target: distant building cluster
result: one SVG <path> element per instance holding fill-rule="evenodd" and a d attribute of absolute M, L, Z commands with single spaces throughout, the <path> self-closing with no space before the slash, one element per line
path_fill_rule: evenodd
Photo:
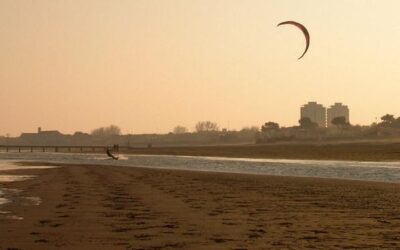
<path fill-rule="evenodd" d="M 63 136 L 59 131 L 55 130 L 51 130 L 45 131 L 40 128 L 42 127 L 38 127 L 37 133 L 22 133 L 20 137 L 21 139 L 32 143 L 35 144 L 40 141 L 45 141 L 51 143 L 56 143 L 60 141 L 63 137 Z"/>
<path fill-rule="evenodd" d="M 336 103 L 332 105 L 327 109 L 322 105 L 315 102 L 309 102 L 302 106 L 300 110 L 300 118 L 308 117 L 312 122 L 316 123 L 320 127 L 330 127 L 335 126 L 332 124 L 332 120 L 337 117 L 345 117 L 345 121 L 349 123 L 349 110 L 348 106 L 344 105 L 341 103 Z"/>

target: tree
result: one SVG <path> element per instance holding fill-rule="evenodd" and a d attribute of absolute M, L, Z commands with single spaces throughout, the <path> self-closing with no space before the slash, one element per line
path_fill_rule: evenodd
<path fill-rule="evenodd" d="M 309 129 L 314 129 L 318 127 L 318 124 L 314 122 L 313 123 L 309 117 L 303 117 L 299 120 L 300 128 Z"/>
<path fill-rule="evenodd" d="M 265 132 L 273 130 L 279 130 L 280 127 L 278 123 L 273 122 L 269 121 L 271 122 L 266 122 L 263 126 L 262 124 L 261 131 L 264 132 Z"/>
<path fill-rule="evenodd" d="M 339 128 L 343 128 L 349 125 L 349 123 L 347 122 L 345 117 L 343 116 L 339 116 L 341 117 L 336 117 L 332 119 L 331 123 L 334 125 Z"/>
<path fill-rule="evenodd" d="M 188 129 L 186 127 L 182 126 L 178 126 L 180 125 L 176 126 L 173 130 L 173 134 L 181 134 L 188 133 Z"/>
<path fill-rule="evenodd" d="M 207 132 L 218 131 L 219 129 L 218 124 L 213 122 L 207 121 L 201 121 L 197 123 L 195 127 L 196 132 Z"/>
<path fill-rule="evenodd" d="M 249 127 L 243 127 L 241 130 L 241 132 L 251 132 L 255 133 L 259 132 L 259 127 L 257 126 L 251 126 Z"/>
<path fill-rule="evenodd" d="M 93 136 L 102 137 L 106 137 L 110 136 L 119 135 L 121 134 L 121 130 L 118 126 L 112 125 L 111 125 L 107 127 L 102 127 L 92 130 L 91 135 Z"/>
<path fill-rule="evenodd" d="M 400 128 L 400 117 L 397 117 L 395 121 L 393 123 L 394 127 L 399 128 Z"/>
<path fill-rule="evenodd" d="M 395 122 L 395 120 L 396 120 L 394 116 L 390 114 L 387 114 L 381 117 L 381 119 L 383 124 L 388 125 L 389 125 Z"/>

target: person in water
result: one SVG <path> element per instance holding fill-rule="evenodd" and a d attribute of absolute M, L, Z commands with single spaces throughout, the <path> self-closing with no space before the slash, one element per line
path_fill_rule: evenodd
<path fill-rule="evenodd" d="M 115 160 L 118 160 L 118 157 L 114 156 L 111 152 L 109 148 L 107 148 L 106 153 L 108 156 Z"/>

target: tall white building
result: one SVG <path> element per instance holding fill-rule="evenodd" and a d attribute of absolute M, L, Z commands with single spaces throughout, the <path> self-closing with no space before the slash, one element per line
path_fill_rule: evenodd
<path fill-rule="evenodd" d="M 308 103 L 302 106 L 300 111 L 301 115 L 300 113 L 301 118 L 306 117 L 310 118 L 311 121 L 317 123 L 319 127 L 326 127 L 326 108 L 322 105 L 315 102 L 308 102 Z"/>
<path fill-rule="evenodd" d="M 335 126 L 331 123 L 334 118 L 339 117 L 345 117 L 347 123 L 348 122 L 349 124 L 349 110 L 348 106 L 344 105 L 341 103 L 336 103 L 327 109 L 327 123 L 328 127 L 330 127 Z"/>

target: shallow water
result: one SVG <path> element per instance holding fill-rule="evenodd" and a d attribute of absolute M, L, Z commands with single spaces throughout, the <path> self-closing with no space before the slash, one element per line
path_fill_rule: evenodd
<path fill-rule="evenodd" d="M 275 159 L 259 159 L 237 158 L 211 157 L 173 156 L 160 155 L 156 156 L 148 155 L 122 155 L 121 160 L 115 161 L 110 159 L 104 154 L 77 154 L 55 153 L 32 153 L 0 153 L 0 160 L 8 161 L 34 161 L 54 163 L 84 164 L 105 165 L 111 165 L 136 167 L 174 169 L 223 172 L 236 173 L 261 174 L 284 176 L 292 176 L 315 177 L 346 179 L 391 182 L 400 182 L 400 162 L 368 162 L 346 161 L 318 160 L 297 160 Z M 2 165 L 0 161 L 0 171 Z"/>
<path fill-rule="evenodd" d="M 4 197 L 5 194 L 3 193 L 5 192 L 0 189 L 0 205 L 4 204 L 8 202 L 9 201 L 5 198 Z"/>
<path fill-rule="evenodd" d="M 6 175 L 0 174 L 0 183 L 8 182 L 21 181 L 29 179 L 34 177 L 35 176 L 25 175 Z"/>
<path fill-rule="evenodd" d="M 11 161 L 4 160 L 0 160 L 0 202 L 0 206 L 12 202 L 16 202 L 23 206 L 39 205 L 41 203 L 41 199 L 38 197 L 25 197 L 20 195 L 21 191 L 22 190 L 5 188 L 1 186 L 2 183 L 13 182 L 18 181 L 22 181 L 36 177 L 33 175 L 25 175 L 11 174 L 7 171 L 11 170 L 26 169 L 36 169 L 55 168 L 50 166 L 20 166 L 15 164 L 15 162 Z M 3 218 L 15 220 L 19 220 L 23 219 L 22 217 L 15 215 L 8 211 L 0 210 L 0 218 Z"/>

